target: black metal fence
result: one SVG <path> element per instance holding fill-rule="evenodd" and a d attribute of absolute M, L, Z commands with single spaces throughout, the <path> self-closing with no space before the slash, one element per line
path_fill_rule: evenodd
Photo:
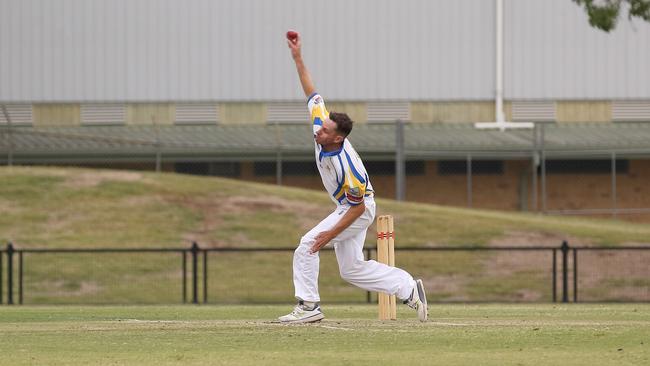
<path fill-rule="evenodd" d="M 17 249 L 10 243 L 0 253 L 0 304 L 17 304 L 202 303 L 271 303 L 286 302 L 293 297 L 291 266 L 293 248 L 201 248 L 195 242 L 190 248 L 82 249 Z M 398 265 L 425 281 L 430 301 L 437 302 L 650 302 L 650 246 L 618 247 L 570 247 L 566 241 L 560 247 L 396 247 Z M 336 260 L 329 248 L 321 256 L 320 287 L 322 298 L 328 302 L 357 303 L 376 301 L 376 295 L 347 284 L 339 278 Z M 365 248 L 365 258 L 376 258 L 376 248 Z"/>

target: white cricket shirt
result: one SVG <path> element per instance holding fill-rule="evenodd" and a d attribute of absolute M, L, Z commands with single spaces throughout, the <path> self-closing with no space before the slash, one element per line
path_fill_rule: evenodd
<path fill-rule="evenodd" d="M 333 201 L 338 205 L 357 205 L 364 201 L 364 197 L 372 197 L 374 192 L 365 168 L 361 159 L 351 143 L 345 138 L 340 150 L 334 151 L 324 151 L 321 145 L 315 142 L 315 153 L 316 163 L 324 186 Z M 315 93 L 308 98 L 308 107 L 313 125 L 314 136 L 322 126 L 324 120 L 330 115 L 326 109 L 323 98 L 319 94 Z"/>

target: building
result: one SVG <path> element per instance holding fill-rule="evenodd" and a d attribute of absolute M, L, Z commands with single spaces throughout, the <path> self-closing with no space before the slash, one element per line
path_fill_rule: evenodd
<path fill-rule="evenodd" d="M 645 144 L 645 123 L 650 121 L 650 23 L 622 19 L 614 32 L 606 33 L 590 27 L 584 10 L 569 0 L 503 0 L 502 23 L 497 22 L 497 0 L 415 0 L 411 1 L 373 0 L 315 2 L 291 0 L 184 1 L 124 0 L 0 0 L 0 104 L 5 105 L 12 127 L 4 129 L 0 154 L 17 163 L 67 163 L 135 167 L 158 161 L 163 169 L 229 176 L 303 186 L 320 185 L 309 162 L 309 142 L 283 152 L 284 161 L 277 156 L 277 146 L 246 143 L 247 134 L 232 132 L 249 128 L 271 136 L 305 122 L 304 100 L 283 37 L 289 27 L 302 31 L 305 59 L 330 110 L 344 111 L 370 131 L 383 131 L 382 123 L 403 120 L 410 126 L 429 123 L 441 128 L 496 120 L 500 104 L 507 121 L 530 121 L 547 124 L 549 131 L 568 131 L 578 124 L 587 126 L 561 146 L 565 151 L 549 174 L 548 185 L 537 180 L 543 169 L 530 167 L 530 160 L 539 161 L 538 139 L 532 131 L 516 159 L 501 147 L 504 134 L 463 132 L 481 141 L 474 144 L 455 137 L 453 147 L 445 141 L 406 150 L 407 199 L 505 209 L 540 209 L 542 200 L 531 194 L 545 186 L 544 200 L 559 199 L 545 209 L 567 210 L 650 207 L 647 188 L 650 140 Z M 394 197 L 394 154 L 361 142 L 370 165 L 376 165 L 373 181 L 382 196 Z M 234 141 L 216 138 L 198 147 L 192 142 L 204 133 L 222 133 L 229 129 L 242 148 L 232 155 L 224 147 Z M 473 193 L 457 187 L 467 184 L 467 166 L 477 169 L 471 183 Z M 503 49 L 497 53 L 497 24 L 502 25 Z M 552 184 L 553 169 L 563 170 L 562 183 Z M 410 131 L 437 133 L 435 128 L 406 127 Z M 624 137 L 612 143 L 602 129 Z M 610 161 L 626 161 L 612 174 Z M 0 113 L 0 124 L 8 125 L 5 115 Z M 278 176 L 277 161 L 282 161 L 282 175 Z M 621 179 L 612 190 L 612 177 Z M 494 199 L 494 192 L 504 192 L 500 199 Z M 517 139 L 517 133 L 508 133 L 508 139 Z M 566 180 L 571 173 L 581 178 Z M 580 193 L 565 197 L 572 189 Z"/>

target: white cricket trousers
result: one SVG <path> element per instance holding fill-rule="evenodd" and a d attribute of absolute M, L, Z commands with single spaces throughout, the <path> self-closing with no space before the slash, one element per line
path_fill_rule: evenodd
<path fill-rule="evenodd" d="M 382 292 L 396 296 L 401 299 L 406 299 L 411 295 L 415 282 L 410 274 L 400 268 L 392 267 L 372 260 L 364 261 L 363 250 L 367 229 L 374 221 L 376 205 L 373 198 L 366 196 L 364 213 L 330 243 L 334 245 L 337 260 L 341 277 L 348 282 L 367 291 Z M 293 263 L 293 277 L 296 299 L 312 302 L 320 302 L 320 297 L 318 287 L 319 263 L 319 251 L 313 254 L 309 253 L 317 235 L 321 232 L 331 229 L 342 217 L 351 206 L 340 206 L 301 238 L 300 244 L 294 252 Z"/>

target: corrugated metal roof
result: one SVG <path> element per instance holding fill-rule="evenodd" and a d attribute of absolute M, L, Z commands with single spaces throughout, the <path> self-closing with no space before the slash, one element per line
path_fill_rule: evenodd
<path fill-rule="evenodd" d="M 276 153 L 282 151 L 283 157 L 290 159 L 312 159 L 313 145 L 310 125 L 276 125 L 221 126 L 215 125 L 134 126 L 24 127 L 14 127 L 9 136 L 7 128 L 0 128 L 0 159 L 5 159 L 11 145 L 15 159 L 53 160 L 66 158 L 81 161 L 100 158 L 149 159 L 158 151 L 167 159 L 275 159 Z M 547 155 L 579 156 L 616 151 L 619 156 L 636 153 L 650 154 L 650 123 L 582 124 L 540 124 L 538 130 L 477 130 L 470 124 L 404 124 L 405 151 L 408 158 L 462 157 L 469 153 L 475 156 L 507 157 L 529 157 L 536 151 L 535 142 L 543 137 L 543 144 L 537 144 L 539 150 L 542 146 Z M 365 159 L 393 157 L 396 145 L 395 126 L 391 124 L 365 124 L 356 126 L 349 138 Z"/>

